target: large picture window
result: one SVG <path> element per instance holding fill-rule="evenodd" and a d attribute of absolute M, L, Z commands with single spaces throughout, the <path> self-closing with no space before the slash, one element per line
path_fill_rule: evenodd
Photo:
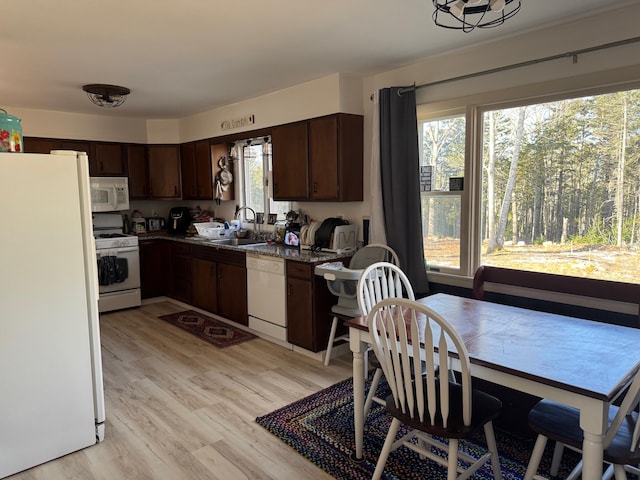
<path fill-rule="evenodd" d="M 579 96 L 557 96 L 551 101 L 518 101 L 482 107 L 457 107 L 446 114 L 438 114 L 439 105 L 423 105 L 419 110 L 422 224 L 425 258 L 430 272 L 469 276 L 482 264 L 518 269 L 640 284 L 640 89 L 626 89 Z"/>
<path fill-rule="evenodd" d="M 480 264 L 584 277 L 640 283 L 640 89 L 483 111 L 482 116 L 482 170 L 480 248 Z"/>

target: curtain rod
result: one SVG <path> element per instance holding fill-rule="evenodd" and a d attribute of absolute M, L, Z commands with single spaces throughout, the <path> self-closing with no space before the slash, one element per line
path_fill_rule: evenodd
<path fill-rule="evenodd" d="M 573 58 L 573 64 L 577 63 L 577 57 L 579 55 L 630 44 L 640 42 L 640 36 L 618 41 L 559 54 L 526 61 L 473 73 L 436 81 L 415 86 L 402 88 L 398 90 L 399 94 L 414 90 L 456 81 L 468 79 L 491 74 L 551 61 L 564 58 Z M 373 101 L 373 94 L 371 97 Z"/>

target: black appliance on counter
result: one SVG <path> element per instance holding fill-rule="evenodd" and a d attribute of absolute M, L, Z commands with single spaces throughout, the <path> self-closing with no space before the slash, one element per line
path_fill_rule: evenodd
<path fill-rule="evenodd" d="M 284 243 L 289 246 L 300 247 L 300 238 L 301 224 L 297 221 L 300 215 L 299 211 L 292 210 L 292 211 L 287 212 L 286 216 L 285 235 L 284 239 Z"/>
<path fill-rule="evenodd" d="M 185 207 L 173 207 L 170 211 L 169 217 L 168 228 L 168 233 L 176 235 L 182 235 L 186 234 L 188 228 L 191 223 L 191 217 L 189 208 Z"/>

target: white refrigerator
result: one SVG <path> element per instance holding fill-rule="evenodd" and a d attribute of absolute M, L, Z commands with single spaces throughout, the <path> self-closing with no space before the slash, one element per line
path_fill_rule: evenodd
<path fill-rule="evenodd" d="M 69 152 L 55 155 L 0 153 L 0 474 L 2 478 L 86 447 L 103 440 L 105 415 L 99 330 L 97 265 L 92 227 L 87 155 Z"/>

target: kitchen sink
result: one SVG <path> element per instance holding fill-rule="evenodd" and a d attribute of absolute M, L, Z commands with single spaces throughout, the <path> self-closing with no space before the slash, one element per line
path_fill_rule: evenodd
<path fill-rule="evenodd" d="M 249 239 L 227 238 L 223 238 L 225 239 L 211 240 L 209 241 L 214 244 L 223 245 L 238 246 L 259 244 L 263 244 L 267 243 L 263 240 L 255 239 Z"/>

